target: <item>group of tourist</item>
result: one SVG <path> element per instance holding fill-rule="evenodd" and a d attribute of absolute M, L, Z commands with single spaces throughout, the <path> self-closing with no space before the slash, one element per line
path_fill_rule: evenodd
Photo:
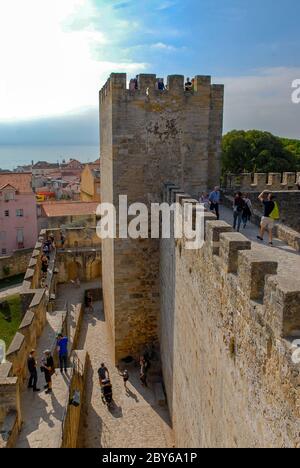
<path fill-rule="evenodd" d="M 112 394 L 112 387 L 109 370 L 103 362 L 98 370 L 99 382 L 103 398 L 107 397 L 107 392 Z M 150 368 L 150 363 L 149 359 L 145 356 L 141 356 L 139 361 L 140 367 L 140 379 L 142 386 L 146 387 L 148 386 L 147 381 L 148 372 Z M 126 392 L 128 390 L 127 384 L 129 380 L 129 373 L 127 369 L 123 370 L 123 371 L 119 370 L 119 374 L 122 378 Z"/>
<path fill-rule="evenodd" d="M 43 358 L 42 358 L 40 370 L 44 375 L 46 383 L 44 387 L 46 390 L 46 394 L 52 394 L 52 377 L 55 372 L 54 365 L 54 361 L 50 350 L 45 350 Z M 27 363 L 28 369 L 30 375 L 28 384 L 28 388 L 33 390 L 33 392 L 40 392 L 40 388 L 37 387 L 38 377 L 37 369 L 38 363 L 36 358 L 36 354 L 35 350 L 31 350 Z"/>
<path fill-rule="evenodd" d="M 51 233 L 43 243 L 42 250 L 41 266 L 42 276 L 41 283 L 41 287 L 46 287 L 45 284 L 45 280 L 47 276 L 49 265 L 51 252 L 55 250 L 56 249 L 55 240 L 53 233 Z M 60 244 L 62 249 L 64 249 L 65 241 L 65 236 L 62 231 L 60 234 Z"/>
<path fill-rule="evenodd" d="M 263 206 L 263 214 L 260 225 L 260 230 L 257 239 L 263 242 L 266 231 L 268 231 L 269 239 L 269 245 L 273 247 L 273 232 L 275 221 L 280 219 L 279 207 L 275 199 L 274 194 L 264 190 L 258 197 Z M 252 203 L 247 193 L 244 194 L 240 191 L 235 194 L 233 202 L 233 228 L 239 232 L 242 224 L 245 230 L 253 215 L 253 208 Z M 215 187 L 215 189 L 209 194 L 203 192 L 200 197 L 200 203 L 207 209 L 215 213 L 218 220 L 220 219 L 220 209 L 221 193 L 219 187 Z"/>
<path fill-rule="evenodd" d="M 46 394 L 52 394 L 52 377 L 55 373 L 54 360 L 51 351 L 48 349 L 44 351 L 41 361 L 40 371 L 44 374 L 45 382 L 44 390 L 46 390 Z M 38 366 L 38 360 L 36 356 L 36 351 L 32 350 L 29 356 L 27 361 L 27 365 L 30 377 L 28 383 L 28 389 L 33 389 L 33 392 L 40 392 L 40 388 L 37 387 L 38 379 L 38 374 L 37 370 Z M 68 338 L 60 333 L 57 337 L 57 348 L 59 357 L 60 367 L 61 373 L 67 373 L 68 361 Z"/>
<path fill-rule="evenodd" d="M 195 79 L 186 78 L 188 79 L 185 83 L 184 87 L 185 91 L 194 91 L 195 87 Z M 160 91 L 168 90 L 168 86 L 164 83 L 164 79 L 159 77 L 156 81 L 156 89 Z M 135 78 L 130 80 L 129 87 L 130 91 L 135 91 L 139 89 L 138 78 L 138 77 Z"/>
<path fill-rule="evenodd" d="M 53 234 L 50 234 L 46 241 L 43 242 L 42 250 L 43 252 L 41 260 L 42 280 L 46 278 L 48 270 L 50 260 L 50 256 L 51 252 L 55 249 L 55 245 L 54 238 Z"/>
<path fill-rule="evenodd" d="M 251 201 L 248 194 L 242 194 L 240 191 L 235 194 L 233 205 L 233 217 L 234 219 L 233 224 L 233 228 L 239 232 L 241 227 L 242 222 L 245 229 L 253 214 L 253 210 Z"/>

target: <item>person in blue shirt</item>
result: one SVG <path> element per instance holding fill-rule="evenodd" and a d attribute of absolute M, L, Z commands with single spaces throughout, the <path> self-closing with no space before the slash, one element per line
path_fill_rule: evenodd
<path fill-rule="evenodd" d="M 58 337 L 57 343 L 59 356 L 60 368 L 62 374 L 64 369 L 67 374 L 68 360 L 68 339 L 67 337 L 62 335 L 63 334 L 59 334 Z"/>
<path fill-rule="evenodd" d="M 218 221 L 220 218 L 219 208 L 220 202 L 220 191 L 219 187 L 215 187 L 214 191 L 212 192 L 211 193 L 209 197 L 210 206 L 210 210 L 215 211 Z"/>

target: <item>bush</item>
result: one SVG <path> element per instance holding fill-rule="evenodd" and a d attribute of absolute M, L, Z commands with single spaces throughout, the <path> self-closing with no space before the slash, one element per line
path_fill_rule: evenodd
<path fill-rule="evenodd" d="M 4 265 L 3 268 L 3 272 L 5 276 L 8 276 L 10 273 L 10 267 L 8 265 Z"/>

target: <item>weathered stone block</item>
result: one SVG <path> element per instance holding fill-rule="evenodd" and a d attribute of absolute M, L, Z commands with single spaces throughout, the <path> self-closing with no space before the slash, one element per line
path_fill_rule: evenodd
<path fill-rule="evenodd" d="M 251 243 L 246 237 L 239 233 L 235 232 L 230 232 L 226 233 L 220 233 L 220 256 L 226 273 L 236 273 L 238 268 L 238 255 L 240 251 L 245 250 L 251 250 Z"/>
<path fill-rule="evenodd" d="M 266 249 L 266 252 L 259 251 L 239 252 L 238 263 L 238 271 L 240 286 L 247 296 L 252 300 L 262 300 L 264 296 L 266 276 L 270 275 L 274 275 L 277 273 L 278 263 L 271 260 L 269 252 Z"/>
<path fill-rule="evenodd" d="M 223 221 L 208 221 L 206 224 L 206 238 L 208 243 L 208 247 L 214 256 L 215 255 L 219 255 L 220 247 L 220 237 L 221 233 L 228 232 L 232 232 L 233 230 L 231 226 L 225 222 Z"/>

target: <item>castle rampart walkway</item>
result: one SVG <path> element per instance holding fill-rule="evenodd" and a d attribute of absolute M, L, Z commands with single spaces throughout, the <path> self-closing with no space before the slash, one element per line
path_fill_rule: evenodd
<path fill-rule="evenodd" d="M 253 242 L 253 250 L 261 250 L 266 248 L 269 249 L 271 255 L 274 260 L 278 262 L 278 275 L 288 279 L 289 277 L 298 278 L 300 263 L 300 253 L 280 240 L 275 238 L 273 247 L 268 245 L 268 241 L 267 232 L 265 235 L 265 242 L 263 243 L 257 239 L 259 227 L 251 223 L 250 222 L 244 230 L 242 226 L 240 232 Z M 233 224 L 233 215 L 231 210 L 223 206 L 222 205 L 220 212 L 220 218 L 231 225 Z"/>

